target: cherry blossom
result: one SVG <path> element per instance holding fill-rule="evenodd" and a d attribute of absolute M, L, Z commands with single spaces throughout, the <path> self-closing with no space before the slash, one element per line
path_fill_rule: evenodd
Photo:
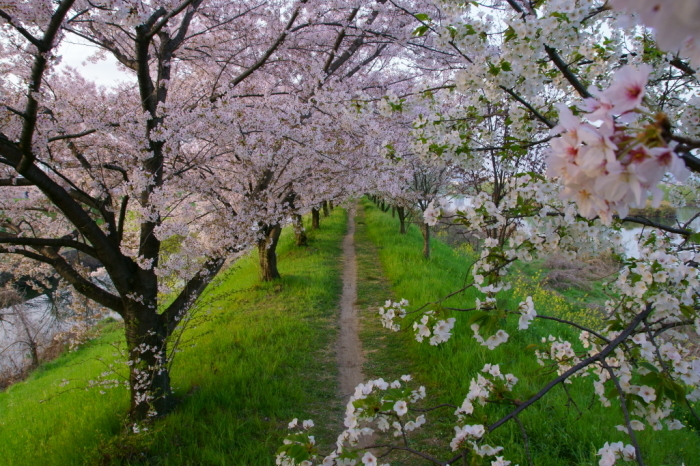
<path fill-rule="evenodd" d="M 561 192 L 562 198 L 574 200 L 578 206 L 580 214 L 589 219 L 598 216 L 609 225 L 614 211 L 622 217 L 626 217 L 629 207 L 643 207 L 649 192 L 654 196 L 654 205 L 661 201 L 661 192 L 657 186 L 667 172 L 671 173 L 680 181 L 685 181 L 690 173 L 678 156 L 662 137 L 665 116 L 657 115 L 656 120 L 642 127 L 626 126 L 621 123 L 626 116 L 645 112 L 641 105 L 651 68 L 647 66 L 637 67 L 625 66 L 616 72 L 610 87 L 604 91 L 596 91 L 597 99 L 589 98 L 586 107 L 593 111 L 585 115 L 589 122 L 579 120 L 568 110 L 561 110 L 564 121 L 554 130 L 567 130 L 562 136 L 553 140 L 551 144 L 552 152 L 548 159 L 548 175 L 560 178 L 565 188 Z M 636 117 L 631 121 L 637 125 Z M 601 123 L 595 127 L 596 120 Z"/>

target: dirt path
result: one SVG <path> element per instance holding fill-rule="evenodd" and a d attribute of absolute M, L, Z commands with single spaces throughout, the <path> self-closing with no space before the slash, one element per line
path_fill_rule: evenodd
<path fill-rule="evenodd" d="M 362 370 L 364 360 L 361 343 L 359 337 L 359 321 L 355 304 L 357 300 L 357 267 L 354 238 L 355 228 L 355 207 L 351 207 L 348 211 L 348 230 L 343 243 L 344 265 L 342 280 L 343 280 L 343 289 L 341 298 L 340 331 L 337 349 L 337 356 L 339 368 L 340 391 L 344 404 L 354 392 L 356 386 L 364 381 L 364 376 Z"/>

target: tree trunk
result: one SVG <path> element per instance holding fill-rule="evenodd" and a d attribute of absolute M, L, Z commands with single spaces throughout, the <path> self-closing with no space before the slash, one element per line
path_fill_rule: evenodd
<path fill-rule="evenodd" d="M 320 227 L 320 213 L 319 209 L 313 208 L 312 209 L 312 229 L 319 229 Z"/>
<path fill-rule="evenodd" d="M 281 278 L 277 266 L 276 248 L 281 232 L 281 226 L 278 224 L 270 226 L 265 226 L 263 230 L 266 237 L 258 242 L 258 246 L 260 270 L 260 277 L 263 282 L 271 281 Z"/>
<path fill-rule="evenodd" d="M 30 340 L 28 344 L 28 348 L 29 350 L 31 363 L 29 369 L 32 370 L 38 367 L 40 363 L 39 358 L 38 346 L 36 340 Z"/>
<path fill-rule="evenodd" d="M 292 216 L 294 233 L 295 235 L 295 242 L 296 246 L 307 246 L 307 235 L 306 235 L 303 223 L 303 217 L 299 214 L 293 214 Z"/>
<path fill-rule="evenodd" d="M 424 242 L 423 243 L 423 255 L 426 259 L 430 258 L 430 226 L 426 223 L 422 223 L 421 230 Z"/>
<path fill-rule="evenodd" d="M 396 210 L 396 208 L 393 204 L 391 208 L 392 218 L 395 218 Z"/>
<path fill-rule="evenodd" d="M 334 204 L 333 201 L 328 201 L 328 205 L 331 212 L 332 212 L 334 208 Z"/>
<path fill-rule="evenodd" d="M 397 207 L 396 209 L 400 223 L 400 234 L 406 234 L 406 228 L 405 224 L 406 216 L 405 208 L 403 207 Z"/>
<path fill-rule="evenodd" d="M 328 217 L 330 213 L 329 210 L 328 202 L 327 201 L 323 201 L 322 203 L 323 215 L 324 217 Z"/>
<path fill-rule="evenodd" d="M 135 422 L 141 421 L 154 417 L 161 417 L 170 413 L 175 408 L 175 399 L 171 390 L 167 356 L 167 327 L 155 309 L 150 309 L 142 303 L 131 301 L 125 313 L 125 328 L 130 370 L 129 378 L 131 402 L 130 409 L 130 418 Z"/>
<path fill-rule="evenodd" d="M 37 337 L 33 332 L 33 326 L 29 318 L 25 312 L 25 309 L 21 303 L 17 306 L 13 306 L 17 320 L 21 325 L 26 337 L 26 341 L 23 342 L 26 346 L 29 352 L 30 362 L 29 370 L 33 370 L 39 366 L 39 357 Z"/>

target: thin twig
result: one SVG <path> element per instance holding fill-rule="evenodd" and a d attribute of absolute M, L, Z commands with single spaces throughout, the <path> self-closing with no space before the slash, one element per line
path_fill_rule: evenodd
<path fill-rule="evenodd" d="M 529 445 L 529 440 L 525 429 L 522 423 L 516 415 L 513 419 L 515 420 L 519 427 L 524 440 L 524 446 L 529 465 L 534 466 L 534 463 L 533 463 Z"/>
<path fill-rule="evenodd" d="M 620 404 L 623 412 L 628 433 L 635 449 L 637 463 L 641 466 L 644 466 L 640 448 L 635 434 L 631 426 L 631 420 L 624 393 L 618 379 L 613 370 L 603 359 L 601 363 L 608 372 L 618 392 L 620 400 Z"/>

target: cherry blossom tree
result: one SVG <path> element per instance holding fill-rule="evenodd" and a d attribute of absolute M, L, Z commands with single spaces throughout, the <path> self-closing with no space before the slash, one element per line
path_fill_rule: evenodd
<path fill-rule="evenodd" d="M 424 387 L 412 387 L 408 376 L 390 383 L 379 378 L 359 385 L 347 407 L 345 425 L 334 451 L 324 457 L 309 437 L 306 424 L 291 434 L 279 451 L 277 464 L 375 464 L 395 450 L 408 452 L 432 464 L 472 463 L 502 466 L 511 464 L 506 448 L 488 445 L 489 434 L 512 420 L 524 429 L 517 416 L 538 403 L 550 390 L 574 377 L 587 376 L 600 403 L 607 407 L 615 404 L 625 442 L 606 442 L 598 451 L 600 466 L 632 461 L 645 465 L 644 450 L 635 432 L 645 428 L 676 430 L 684 426 L 673 414 L 674 406 L 694 414 L 692 404 L 700 397 L 700 366 L 688 350 L 686 333 L 699 326 L 697 235 L 688 224 L 673 228 L 628 215 L 629 207 L 638 206 L 650 196 L 659 201 L 659 182 L 674 176 L 680 182 L 700 167 L 693 151 L 700 146 L 695 118 L 698 84 L 695 74 L 698 1 L 648 2 L 615 1 L 539 2 L 512 0 L 461 4 L 439 1 L 421 11 L 405 7 L 416 19 L 413 37 L 403 41 L 422 45 L 422 55 L 416 48 L 415 65 L 435 73 L 430 83 L 407 93 L 399 111 L 414 115 L 412 142 L 415 154 L 458 161 L 467 170 L 481 170 L 485 164 L 480 149 L 504 151 L 508 166 L 524 153 L 541 167 L 546 162 L 549 179 L 539 170 L 515 167 L 499 180 L 496 168 L 492 178 L 504 187 L 497 204 L 490 189 L 481 190 L 465 208 L 430 210 L 428 218 L 450 218 L 474 230 L 506 228 L 508 219 L 530 217 L 532 226 L 503 239 L 485 238 L 480 258 L 470 266 L 474 282 L 466 286 L 481 292 L 472 308 L 451 310 L 466 313 L 475 341 L 491 350 L 509 342 L 501 320 L 516 320 L 520 332 L 541 318 L 580 330 L 580 343 L 551 335 L 532 356 L 555 370 L 551 380 L 534 395 L 518 396 L 518 374 L 504 373 L 497 361 L 489 361 L 472 381 L 463 403 L 455 408 L 454 434 L 445 457 L 436 457 L 405 441 L 428 420 L 429 410 L 413 408 L 426 397 Z M 648 226 L 648 232 L 640 241 L 640 257 L 627 259 L 613 285 L 615 297 L 606 305 L 607 322 L 600 328 L 591 328 L 537 311 L 530 296 L 516 309 L 504 309 L 496 298 L 509 287 L 508 270 L 512 264 L 555 252 L 572 257 L 598 249 L 601 240 L 624 219 Z M 379 310 L 384 326 L 396 331 L 408 315 L 417 339 L 437 346 L 450 338 L 454 322 L 421 303 L 412 312 L 407 302 L 388 302 Z M 511 405 L 505 415 L 489 411 L 489 402 Z M 376 444 L 359 446 L 364 435 L 380 436 Z M 470 119 L 470 124 L 456 129 L 453 121 Z M 635 22 L 635 18 L 653 29 L 653 35 Z M 503 119 L 493 127 L 495 108 Z M 632 18 L 612 10 L 611 6 L 633 14 Z M 445 101 L 453 105 L 451 114 L 441 106 Z"/>
<path fill-rule="evenodd" d="M 301 144 L 279 138 L 296 131 L 307 152 L 295 148 L 293 157 L 280 159 L 294 165 L 314 149 L 325 151 L 327 143 L 313 126 L 318 116 L 301 115 L 303 107 L 315 110 L 313 98 L 321 90 L 337 96 L 332 101 L 350 101 L 349 89 L 359 82 L 378 82 L 393 75 L 380 70 L 393 56 L 388 53 L 393 29 L 408 27 L 410 21 L 394 21 L 407 14 L 382 0 L 323 6 L 305 1 L 229 2 L 214 0 L 105 1 L 65 0 L 58 2 L 12 0 L 0 8 L 3 61 L 0 143 L 3 225 L 0 237 L 3 268 L 22 274 L 47 277 L 58 276 L 84 296 L 120 314 L 125 322 L 132 420 L 168 414 L 174 405 L 168 370 L 168 340 L 229 254 L 273 236 L 286 206 L 305 198 L 298 184 L 315 183 L 298 169 L 287 181 L 264 182 L 282 176 L 277 165 L 271 172 L 258 162 L 247 165 L 230 145 L 257 118 L 270 126 L 255 144 L 257 155 L 275 165 L 283 149 Z M 98 88 L 74 71 L 59 73 L 57 49 L 64 38 L 76 36 L 95 46 L 98 54 L 111 54 L 136 80 L 111 89 Z M 68 262 L 64 253 L 73 250 L 99 261 L 114 287 L 109 290 L 90 279 L 86 270 Z M 264 107 L 254 102 L 278 96 L 281 101 Z M 247 192 L 232 189 L 245 180 L 251 184 Z M 297 119 L 295 123 L 279 118 L 284 111 Z M 178 244 L 166 252 L 163 243 Z"/>

